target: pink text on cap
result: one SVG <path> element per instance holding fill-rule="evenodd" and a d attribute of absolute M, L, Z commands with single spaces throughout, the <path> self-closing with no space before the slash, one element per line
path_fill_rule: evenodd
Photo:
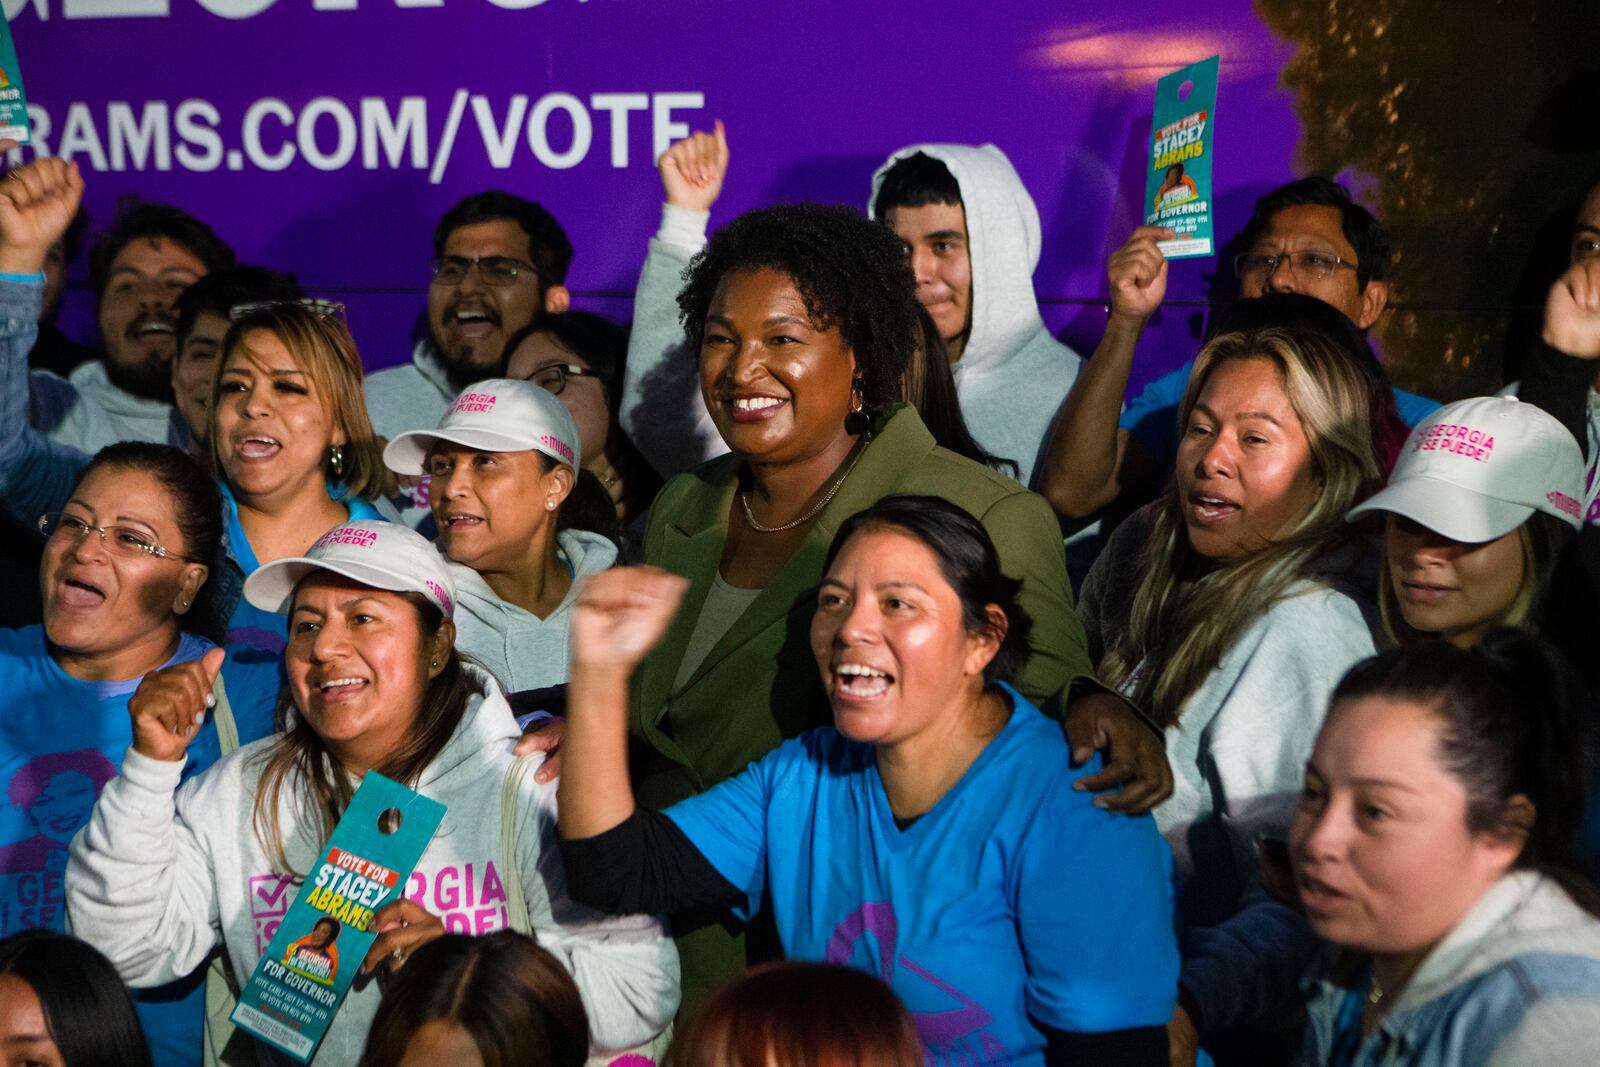
<path fill-rule="evenodd" d="M 1483 462 L 1489 461 L 1496 439 L 1490 434 L 1464 424 L 1440 424 L 1431 427 L 1413 444 L 1412 451 L 1442 451 Z"/>
<path fill-rule="evenodd" d="M 378 536 L 376 531 L 343 527 L 339 527 L 323 535 L 312 545 L 310 551 L 333 545 L 346 545 L 359 548 L 371 547 L 376 541 Z"/>
<path fill-rule="evenodd" d="M 446 615 L 453 615 L 453 606 L 451 598 L 443 588 L 436 582 L 430 579 L 424 579 L 422 584 L 438 598 L 444 609 Z"/>
<path fill-rule="evenodd" d="M 541 443 L 557 452 L 570 464 L 574 464 L 574 457 L 571 448 L 555 437 L 547 434 L 541 434 L 538 439 Z"/>
<path fill-rule="evenodd" d="M 475 393 L 464 393 L 455 400 L 447 414 L 453 414 L 458 412 L 479 413 L 487 413 L 493 410 L 498 400 L 497 394 Z"/>
<path fill-rule="evenodd" d="M 1559 491 L 1552 491 L 1546 494 L 1546 500 L 1558 510 L 1575 518 L 1580 518 L 1582 509 L 1580 503 L 1572 497 Z"/>

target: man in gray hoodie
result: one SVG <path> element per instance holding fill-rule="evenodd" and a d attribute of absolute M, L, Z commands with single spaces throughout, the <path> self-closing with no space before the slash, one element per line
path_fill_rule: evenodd
<path fill-rule="evenodd" d="M 66 379 L 46 371 L 33 371 L 30 378 L 29 423 L 58 443 L 88 454 L 121 440 L 138 440 L 187 445 L 187 429 L 173 411 L 170 367 L 178 347 L 176 300 L 189 285 L 209 272 L 234 265 L 234 252 L 203 221 L 166 204 L 138 203 L 124 210 L 93 247 L 90 266 L 104 357 L 80 365 Z"/>
<path fill-rule="evenodd" d="M 497 375 L 507 338 L 542 315 L 567 311 L 571 299 L 564 284 L 574 251 L 559 222 L 539 204 L 505 192 L 491 191 L 470 195 L 449 208 L 436 227 L 427 312 L 427 334 L 415 343 L 410 363 L 373 373 L 364 382 L 369 415 L 377 435 L 392 439 L 404 431 L 434 428 L 449 403 L 468 384 Z"/>
<path fill-rule="evenodd" d="M 1083 364 L 1081 357 L 1051 336 L 1040 315 L 1031 280 L 1042 250 L 1038 209 L 1008 158 L 994 145 L 921 144 L 895 151 L 873 177 L 870 211 L 908 244 L 920 301 L 939 328 L 948 350 L 963 416 L 978 443 L 993 454 L 1017 463 L 1019 480 L 1029 485 L 1055 414 Z"/>
<path fill-rule="evenodd" d="M 1016 462 L 1019 481 L 1028 484 L 1055 414 L 1083 363 L 1080 357 L 1051 337 L 1039 314 L 1031 280 L 1041 252 L 1039 212 L 1012 165 L 997 147 L 927 144 L 896 151 L 873 177 L 871 212 L 906 240 L 918 281 L 918 296 L 940 329 L 948 348 L 963 416 L 978 443 L 996 456 Z M 714 132 L 697 134 L 673 146 L 659 161 L 666 197 L 661 228 L 651 242 L 636 294 L 620 419 L 629 436 L 665 478 L 727 451 L 700 400 L 693 353 L 686 351 L 675 299 L 687 261 L 704 245 L 710 208 L 719 197 L 729 161 L 725 135 L 720 123 Z M 943 173 L 935 186 L 921 180 L 931 171 Z"/>

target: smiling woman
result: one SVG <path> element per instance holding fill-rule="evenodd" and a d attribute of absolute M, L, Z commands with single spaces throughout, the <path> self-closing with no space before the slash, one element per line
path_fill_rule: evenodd
<path fill-rule="evenodd" d="M 221 504 L 215 484 L 188 456 L 168 446 L 127 443 L 106 448 L 91 461 L 59 512 L 43 517 L 46 540 L 39 578 L 44 606 L 44 625 L 0 632 L 0 678 L 7 724 L 0 750 L 0 910 L 22 924 L 62 929 L 66 917 L 57 892 L 66 865 L 68 843 L 87 821 L 94 802 L 133 738 L 128 709 L 142 678 L 163 668 L 196 675 L 208 692 L 220 669 L 231 715 L 191 730 L 189 774 L 208 768 L 235 744 L 230 733 L 247 742 L 270 734 L 280 673 L 274 659 L 252 651 L 224 652 L 203 635 L 218 629 L 210 593 L 221 540 Z M 138 1006 L 157 1062 L 192 1062 L 199 1052 L 203 1005 L 199 978 L 174 976 L 181 981 L 170 988 L 139 995 Z"/>
<path fill-rule="evenodd" d="M 1062 731 L 1006 682 L 1024 655 L 1030 622 L 983 526 L 954 504 L 931 497 L 889 497 L 846 520 L 829 549 L 809 628 L 811 659 L 833 721 L 774 748 L 741 773 L 658 814 L 636 808 L 629 780 L 625 720 L 628 677 L 667 631 L 688 583 L 655 568 L 612 570 L 585 583 L 573 620 L 574 672 L 560 793 L 562 845 L 575 895 L 606 910 L 711 908 L 746 918 L 766 906 L 789 959 L 845 964 L 881 976 L 911 1011 L 930 1063 L 1070 1063 L 1167 1064 L 1165 1024 L 1174 1004 L 1177 952 L 1173 938 L 1170 857 L 1150 819 L 1104 812 L 1072 784 L 1096 766 L 1072 768 Z"/>
<path fill-rule="evenodd" d="M 423 537 L 398 524 L 370 521 L 341 525 L 318 540 L 306 555 L 268 562 L 247 580 L 246 593 L 260 608 L 289 614 L 288 683 L 280 703 L 288 731 L 246 747 L 183 790 L 175 790 L 189 740 L 185 727 L 203 710 L 202 694 L 181 680 L 154 674 L 142 687 L 134 713 L 134 742 L 73 852 L 67 892 L 74 928 L 108 955 L 134 986 L 166 981 L 223 948 L 235 975 L 250 975 L 266 945 L 258 937 L 260 887 L 286 890 L 319 855 L 364 774 L 376 771 L 448 806 L 447 814 L 398 901 L 376 911 L 371 927 L 380 933 L 361 965 L 365 972 L 399 969 L 413 949 L 449 930 L 476 934 L 519 924 L 573 973 L 593 1027 L 589 1036 L 596 1050 L 625 1049 L 650 1040 L 667 1026 L 678 1005 L 677 956 L 657 921 L 643 914 L 607 920 L 567 901 L 555 835 L 555 788 L 517 770 L 512 748 L 519 729 L 494 678 L 461 658 L 454 646 L 455 591 L 445 561 Z M 359 982 L 336 1014 L 314 1064 L 354 1064 L 379 1003 L 379 985 Z M 480 893 L 457 894 L 464 873 L 482 880 Z M 511 909 L 513 890 L 527 906 L 525 919 Z"/>
<path fill-rule="evenodd" d="M 899 402 L 901 377 L 922 336 L 913 278 L 899 237 L 848 209 L 811 204 L 750 211 L 717 232 L 692 266 L 679 299 L 685 331 L 697 349 L 701 399 L 731 453 L 671 480 L 655 501 L 645 536 L 644 561 L 690 579 L 683 607 L 664 639 L 641 666 L 633 693 L 632 729 L 647 755 L 636 769 L 641 803 L 657 809 L 711 787 L 815 724 L 824 701 L 804 636 L 830 542 L 848 517 L 893 494 L 924 494 L 952 502 L 977 518 L 995 544 L 1004 572 L 1021 582 L 1020 603 L 1035 621 L 1016 680 L 1019 692 L 1052 714 L 1060 714 L 1071 680 L 1089 673 L 1081 627 L 1074 616 L 1059 527 L 1046 501 L 992 470 L 938 446 L 914 409 Z M 729 937 L 724 923 L 683 915 L 675 923 L 684 960 L 688 1005 L 746 964 L 744 944 Z"/>

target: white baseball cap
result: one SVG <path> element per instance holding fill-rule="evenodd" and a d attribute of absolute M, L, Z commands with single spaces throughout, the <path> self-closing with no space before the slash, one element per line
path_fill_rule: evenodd
<path fill-rule="evenodd" d="M 304 556 L 279 559 L 263 565 L 244 582 L 244 596 L 254 607 L 286 615 L 291 609 L 294 590 L 300 581 L 313 571 L 326 570 L 382 591 L 418 593 L 436 605 L 447 618 L 453 617 L 455 591 L 446 562 L 431 542 L 405 525 L 379 520 L 359 520 L 335 527 L 317 540 Z"/>
<path fill-rule="evenodd" d="M 1557 419 L 1535 406 L 1513 398 L 1479 397 L 1444 405 L 1413 429 L 1402 449 L 1386 487 L 1348 512 L 1348 520 L 1373 511 L 1391 511 L 1458 542 L 1477 543 L 1495 540 L 1521 526 L 1535 511 L 1552 515 L 1577 528 L 1581 527 L 1584 461 L 1577 441 Z"/>
<path fill-rule="evenodd" d="M 453 400 L 436 429 L 401 432 L 384 449 L 384 463 L 398 474 L 417 475 L 426 473 L 427 456 L 437 442 L 446 441 L 467 448 L 491 452 L 537 451 L 576 469 L 581 463 L 578 429 L 569 411 L 553 394 L 530 382 L 513 379 L 488 379 L 468 387 Z"/>

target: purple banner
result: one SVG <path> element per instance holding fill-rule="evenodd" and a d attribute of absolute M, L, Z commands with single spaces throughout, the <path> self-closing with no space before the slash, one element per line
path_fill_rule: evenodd
<path fill-rule="evenodd" d="M 1221 53 L 1215 165 L 1218 236 L 1235 231 L 1257 195 L 1290 177 L 1299 128 L 1279 75 L 1294 49 L 1260 23 L 1246 0 L 1207 5 L 1204 20 L 1183 0 L 1153 0 L 1112 16 L 1058 0 L 1019 0 L 983 5 L 957 0 L 865 4 L 844 0 L 269 0 L 7 0 L 41 150 L 75 159 L 85 170 L 93 222 L 103 225 L 126 194 L 171 201 L 210 221 L 245 260 L 294 271 L 315 294 L 343 299 L 370 368 L 401 361 L 424 298 L 433 223 L 462 194 L 497 186 L 540 200 L 565 224 L 577 251 L 569 283 L 580 305 L 623 319 L 662 196 L 652 160 L 669 141 L 721 117 L 728 125 L 733 164 L 714 222 L 773 200 L 814 199 L 864 205 L 872 171 L 892 149 L 917 141 L 995 142 L 1011 157 L 1040 206 L 1046 245 L 1035 280 L 1050 325 L 1087 352 L 1104 323 L 1104 258 L 1139 221 L 1154 82 L 1163 72 Z M 1185 356 L 1211 258 L 1174 264 L 1168 307 L 1141 359 L 1139 378 Z M 90 293 L 75 289 L 63 324 L 79 337 L 91 335 Z"/>

